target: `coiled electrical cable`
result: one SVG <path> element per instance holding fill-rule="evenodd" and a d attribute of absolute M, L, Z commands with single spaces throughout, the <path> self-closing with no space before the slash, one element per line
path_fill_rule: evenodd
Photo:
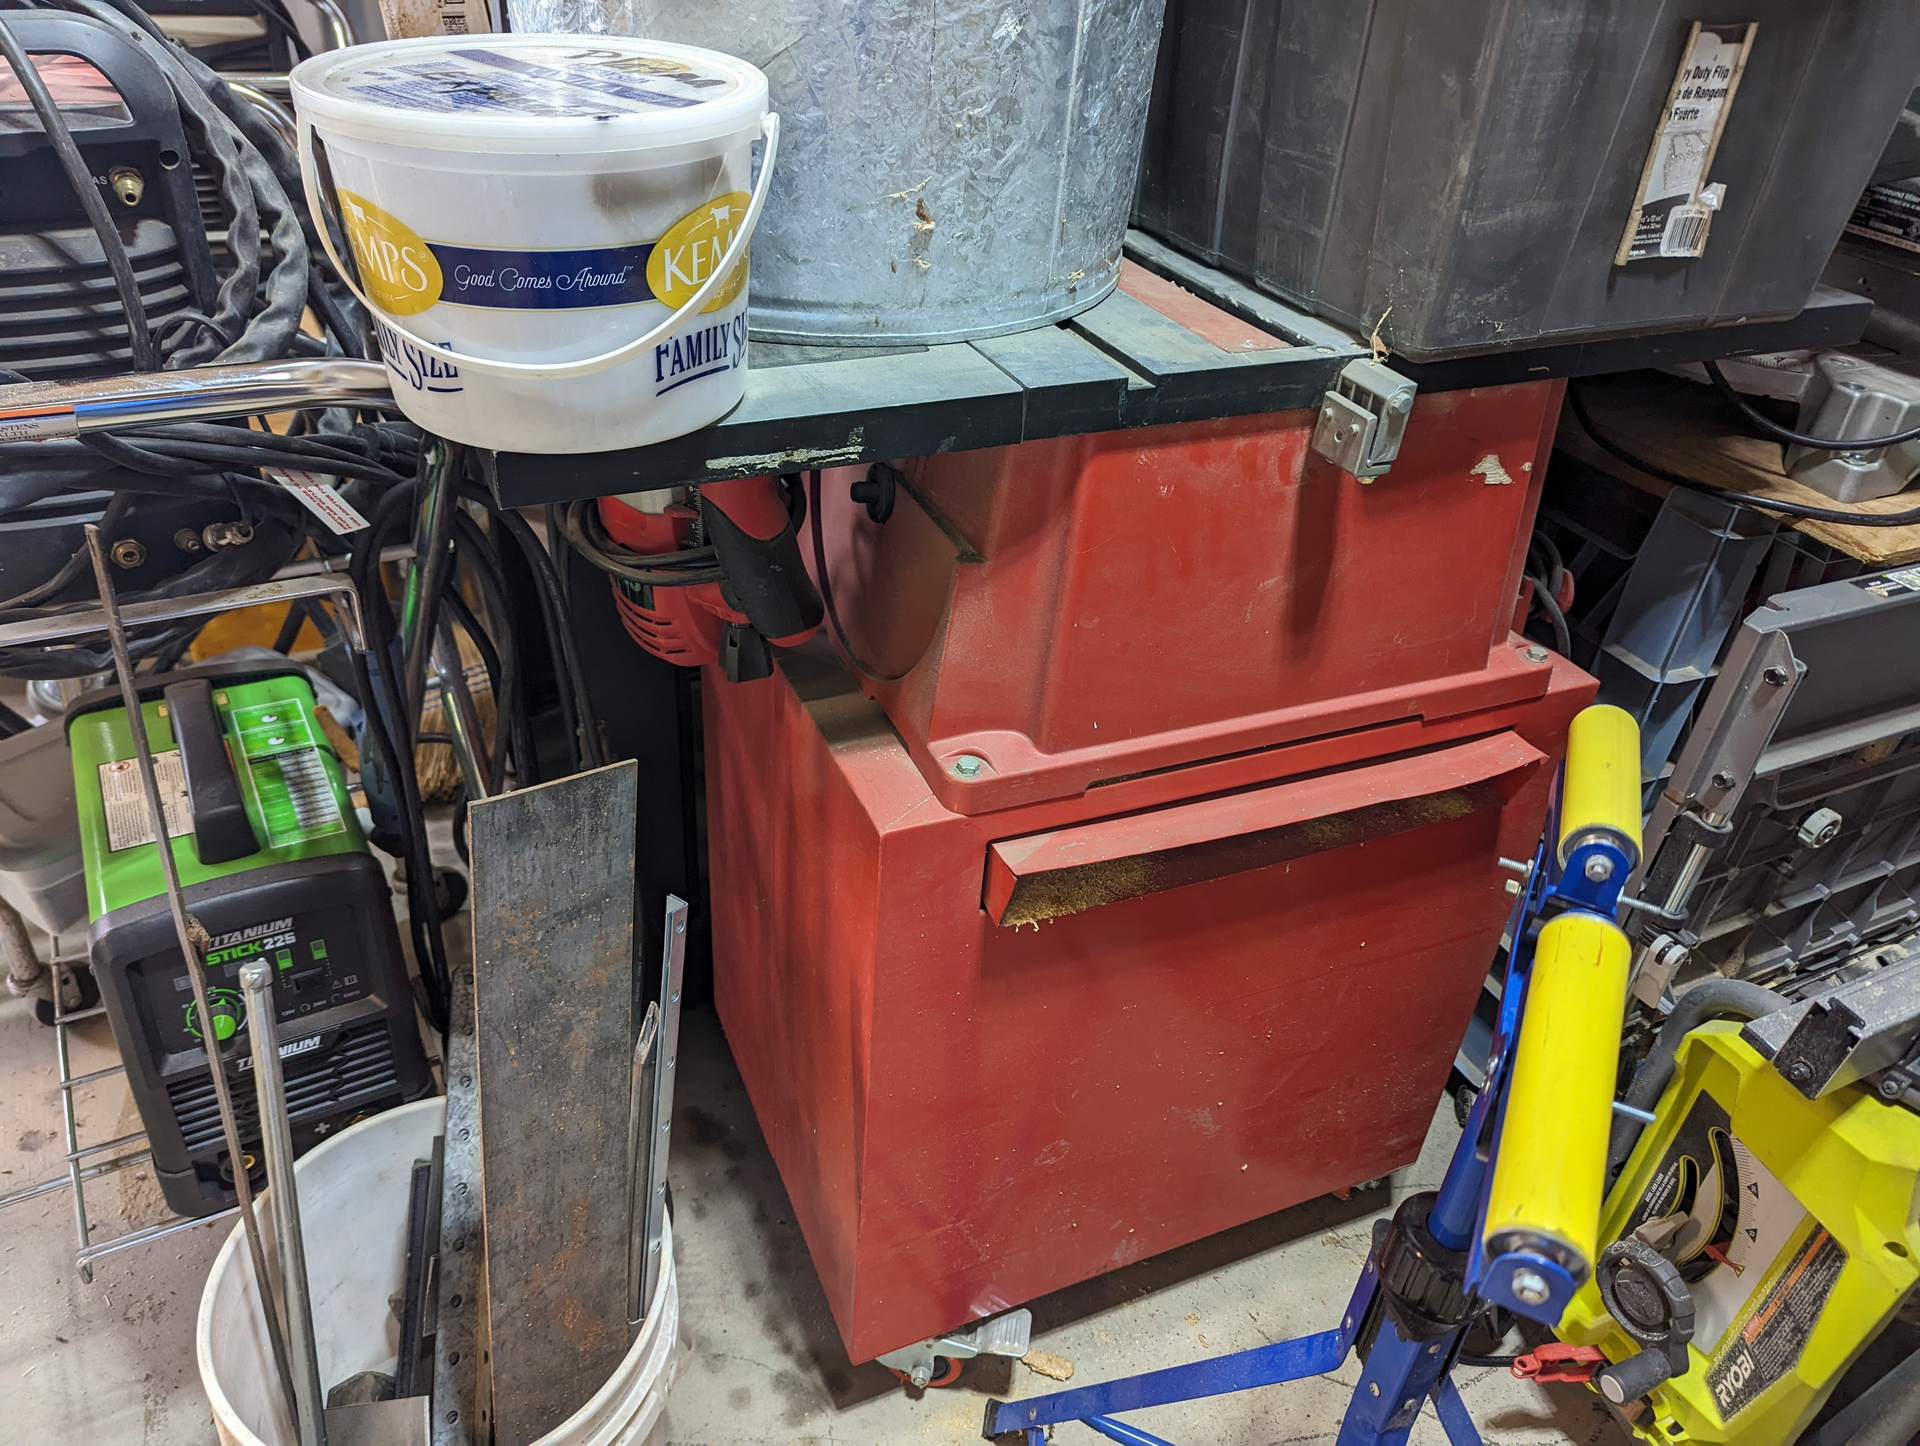
<path fill-rule="evenodd" d="M 1881 528 L 1920 525 L 1920 507 L 1896 513 L 1862 513 L 1802 504 L 1742 491 L 1714 486 L 1639 456 L 1597 428 L 1586 404 L 1584 384 L 1576 380 L 1568 386 L 1567 401 L 1579 424 L 1596 445 L 1625 464 L 1654 478 L 1709 496 L 1799 519 L 1844 525 Z"/>
<path fill-rule="evenodd" d="M 1753 426 L 1771 438 L 1790 444 L 1825 450 L 1868 451 L 1902 444 L 1920 438 L 1920 426 L 1880 437 L 1844 439 L 1821 438 L 1798 432 L 1774 421 L 1756 408 L 1732 386 L 1714 359 L 1702 364 L 1715 389 Z"/>
<path fill-rule="evenodd" d="M 596 501 L 582 498 L 566 505 L 559 515 L 567 543 L 595 568 L 623 580 L 649 586 L 691 586 L 720 581 L 722 575 L 712 546 L 701 546 L 660 554 L 640 554 L 617 543 L 606 531 Z"/>

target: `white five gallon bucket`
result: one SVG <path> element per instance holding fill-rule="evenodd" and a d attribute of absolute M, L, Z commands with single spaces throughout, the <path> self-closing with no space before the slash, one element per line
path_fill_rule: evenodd
<path fill-rule="evenodd" d="M 531 34 L 424 38 L 357 46 L 308 59 L 291 74 L 306 199 L 315 216 L 337 213 L 359 269 L 357 286 L 321 222 L 322 246 L 372 313 L 398 405 L 420 427 L 468 445 L 530 453 L 577 453 L 644 445 L 692 431 L 725 415 L 743 395 L 747 330 L 747 248 L 773 172 L 779 130 L 762 72 L 718 51 L 634 39 Z M 323 210 L 314 143 L 318 133 L 338 204 Z M 751 143 L 766 139 L 758 184 L 751 183 Z"/>
<path fill-rule="evenodd" d="M 443 1129 L 445 1100 L 428 1098 L 362 1121 L 314 1148 L 295 1164 L 322 1382 L 328 1387 L 363 1371 L 394 1372 L 397 1361 L 398 1324 L 389 1301 L 403 1286 L 412 1161 L 428 1157 L 433 1137 Z M 293 1446 L 298 1438 L 278 1385 L 242 1229 L 237 1223 L 211 1269 L 200 1303 L 196 1337 L 198 1366 L 222 1446 Z M 666 1391 L 687 1361 L 679 1336 L 677 1284 L 669 1232 L 664 1244 L 667 1262 L 643 1323 L 621 1364 L 582 1407 L 535 1446 L 640 1446 L 663 1412 Z M 264 1229 L 266 1252 L 273 1257 L 272 1229 Z M 269 1213 L 262 1202 L 258 1209 L 264 1228 Z"/>

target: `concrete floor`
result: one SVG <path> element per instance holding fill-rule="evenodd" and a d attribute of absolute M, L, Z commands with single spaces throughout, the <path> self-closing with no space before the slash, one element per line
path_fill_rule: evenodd
<path fill-rule="evenodd" d="M 1057 1386 L 1012 1361 L 977 1361 L 955 1388 L 911 1394 L 878 1365 L 850 1366 L 714 1016 L 701 1010 L 686 1016 L 672 1167 L 683 1319 L 693 1352 L 653 1446 L 757 1446 L 761 1443 L 829 1442 L 857 1446 L 978 1442 L 985 1397 L 1038 1395 Z M 99 1261 L 91 1286 L 77 1279 L 71 1200 L 63 1190 L 0 1213 L 0 1437 L 13 1446 L 75 1441 L 200 1446 L 215 1439 L 194 1366 L 193 1328 L 203 1277 L 232 1222 L 205 1225 Z M 1076 1385 L 1328 1328 L 1345 1300 L 1364 1256 L 1371 1223 L 1406 1193 L 1435 1184 L 1456 1131 L 1449 1108 L 1441 1108 L 1420 1162 L 1343 1204 L 1330 1196 L 1034 1302 L 1036 1345 L 1072 1361 Z M 0 1193 L 59 1173 L 64 1161 L 52 1036 L 23 1001 L 0 998 Z M 1334 1378 L 1138 1414 L 1138 1424 L 1188 1446 L 1331 1442 L 1357 1369 L 1351 1361 Z M 1623 1442 L 1584 1388 L 1538 1388 L 1497 1371 L 1465 1371 L 1459 1385 L 1489 1443 Z M 165 1217 L 152 1176 L 136 1169 L 88 1186 L 89 1209 L 99 1238 Z M 116 1077 L 78 1091 L 82 1140 L 104 1140 L 139 1128 L 125 1085 Z M 104 1019 L 77 1028 L 75 1072 L 104 1067 L 117 1059 Z M 1429 1415 L 1413 1433 L 1416 1444 L 1444 1439 Z M 1084 1427 L 1062 1427 L 1059 1442 L 1097 1441 Z"/>
<path fill-rule="evenodd" d="M 672 1163 L 680 1291 L 694 1359 L 673 1391 L 657 1441 L 664 1446 L 752 1446 L 800 1442 L 855 1446 L 958 1446 L 978 1441 L 987 1397 L 1036 1396 L 1062 1387 L 1013 1361 L 977 1359 L 953 1388 L 909 1393 L 882 1366 L 849 1364 L 778 1177 L 713 1014 L 703 1011 L 685 1017 Z M 1035 1346 L 1070 1360 L 1074 1386 L 1328 1329 L 1346 1302 L 1365 1257 L 1373 1223 L 1405 1195 L 1437 1184 L 1458 1131 L 1449 1102 L 1442 1104 L 1419 1162 L 1344 1203 L 1328 1196 L 1033 1302 Z M 1359 1369 L 1351 1359 L 1334 1377 L 1129 1415 L 1128 1421 L 1186 1446 L 1256 1446 L 1332 1442 Z M 1568 1442 L 1604 1446 L 1627 1441 L 1584 1387 L 1537 1387 L 1500 1370 L 1462 1371 L 1461 1393 L 1489 1445 Z M 1062 1426 L 1055 1438 L 1062 1446 L 1103 1440 L 1084 1427 Z M 1429 1412 L 1412 1434 L 1421 1446 L 1446 1439 Z"/>

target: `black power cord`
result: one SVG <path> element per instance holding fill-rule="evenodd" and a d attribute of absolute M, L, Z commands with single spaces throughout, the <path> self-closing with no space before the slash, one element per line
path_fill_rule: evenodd
<path fill-rule="evenodd" d="M 1557 599 L 1568 573 L 1557 547 L 1544 532 L 1536 531 L 1530 540 L 1525 575 L 1533 590 L 1533 601 L 1547 618 L 1555 639 L 1555 649 L 1563 656 L 1571 656 L 1571 638 L 1568 623 Z"/>
<path fill-rule="evenodd" d="M 5 21 L 0 19 L 0 49 L 27 96 L 63 170 L 94 231 L 117 290 L 125 318 L 133 364 L 138 371 L 154 371 L 161 366 L 160 352 L 153 341 L 132 263 L 92 175 L 91 168 L 78 147 L 65 120 L 24 48 Z"/>
<path fill-rule="evenodd" d="M 606 760 L 595 722 L 590 697 L 574 638 L 570 613 L 552 558 L 526 521 L 514 509 L 495 507 L 490 497 L 480 488 L 467 488 L 462 492 L 487 506 L 501 530 L 519 547 L 532 575 L 548 639 L 559 675 L 559 700 L 563 719 L 568 729 L 575 770 L 603 767 Z"/>
<path fill-rule="evenodd" d="M 1598 429 L 1585 403 L 1583 382 L 1570 382 L 1566 399 L 1579 424 L 1596 445 L 1625 464 L 1648 475 L 1694 492 L 1799 519 L 1862 527 L 1901 527 L 1920 524 L 1920 507 L 1897 513 L 1858 513 L 1791 502 L 1747 492 L 1717 487 L 1642 458 Z"/>
<path fill-rule="evenodd" d="M 606 530 L 595 499 L 581 499 L 565 505 L 558 514 L 567 544 L 597 569 L 622 580 L 653 587 L 693 586 L 722 580 L 715 550 L 709 545 L 656 554 L 640 554 L 613 540 Z"/>
<path fill-rule="evenodd" d="M 432 1023 L 444 1035 L 450 1016 L 451 976 L 442 932 L 431 857 L 413 755 L 418 720 L 409 718 L 395 681 L 393 621 L 379 573 L 379 555 L 387 535 L 405 523 L 419 484 L 410 482 L 388 492 L 377 505 L 368 527 L 358 534 L 349 570 L 362 602 L 368 652 L 352 654 L 366 731 L 393 791 L 408 901 L 408 925 Z M 377 671 L 369 665 L 369 653 L 380 658 Z"/>
<path fill-rule="evenodd" d="M 1772 438 L 1791 444 L 1823 450 L 1852 451 L 1869 451 L 1900 444 L 1920 438 L 1920 425 L 1899 433 L 1876 438 L 1830 439 L 1803 434 L 1775 422 L 1750 404 L 1727 380 L 1716 361 L 1708 360 L 1703 365 L 1714 387 L 1752 425 Z"/>
<path fill-rule="evenodd" d="M 1533 589 L 1533 602 L 1546 617 L 1555 639 L 1555 650 L 1564 657 L 1571 657 L 1571 637 L 1568 622 L 1547 580 L 1534 574 L 1527 574 Z"/>
<path fill-rule="evenodd" d="M 492 680 L 496 714 L 491 773 L 498 782 L 510 755 L 518 786 L 525 787 L 539 781 L 524 693 L 523 675 L 513 621 L 517 613 L 490 539 L 463 509 L 452 514 L 457 554 L 479 586 L 482 608 L 491 626 L 491 637 L 454 587 L 448 590 L 445 600 L 484 657 Z"/>

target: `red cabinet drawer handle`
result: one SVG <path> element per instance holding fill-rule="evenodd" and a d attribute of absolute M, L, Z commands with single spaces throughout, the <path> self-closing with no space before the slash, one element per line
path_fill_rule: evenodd
<path fill-rule="evenodd" d="M 1548 758 L 1510 730 L 1493 735 L 1384 761 L 1271 784 L 1241 792 L 996 842 L 987 850 L 985 895 L 986 910 L 1001 926 L 1016 927 L 1438 823 L 1502 806 Z"/>

